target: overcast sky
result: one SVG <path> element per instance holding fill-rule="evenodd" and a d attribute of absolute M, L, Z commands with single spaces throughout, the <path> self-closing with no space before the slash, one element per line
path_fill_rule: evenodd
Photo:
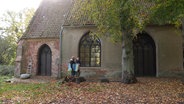
<path fill-rule="evenodd" d="M 42 0 L 0 0 L 0 15 L 2 15 L 2 13 L 8 10 L 19 11 L 25 8 L 32 8 L 32 7 L 36 9 L 39 5 L 41 1 Z"/>

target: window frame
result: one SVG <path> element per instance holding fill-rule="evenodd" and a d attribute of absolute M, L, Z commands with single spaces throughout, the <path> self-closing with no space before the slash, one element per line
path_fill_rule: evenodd
<path fill-rule="evenodd" d="M 92 32 L 88 32 L 82 36 L 79 42 L 79 47 L 78 51 L 79 49 L 78 53 L 79 51 L 79 56 L 81 63 L 81 67 L 101 67 L 101 44 L 101 40 L 94 34 L 89 34 Z M 92 57 L 93 59 L 92 55 L 92 53 L 96 54 L 95 53 L 94 51 L 93 53 L 92 50 L 93 46 L 95 46 L 99 47 L 99 50 L 100 52 L 96 52 L 97 53 L 99 53 L 99 57 L 95 58 L 94 57 L 95 61 L 94 62 L 95 63 L 93 66 L 91 62 L 92 62 Z M 81 47 L 85 44 L 83 44 L 88 38 L 89 40 L 87 41 L 91 42 L 87 44 L 89 47 L 89 52 L 83 51 L 82 53 L 81 51 Z M 82 59 L 81 53 L 85 54 L 86 53 L 90 56 L 86 58 L 87 59 L 89 60 L 85 61 L 83 62 L 88 62 L 87 63 L 86 65 L 86 63 L 83 65 L 82 66 L 82 61 L 83 57 Z M 97 64 L 96 63 L 97 61 L 96 60 L 99 58 L 99 65 Z M 96 45 L 95 43 L 94 45 L 94 41 L 97 41 Z M 85 60 L 85 57 L 84 59 Z"/>

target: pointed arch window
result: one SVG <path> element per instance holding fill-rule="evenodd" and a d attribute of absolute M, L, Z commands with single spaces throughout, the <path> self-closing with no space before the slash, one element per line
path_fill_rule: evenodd
<path fill-rule="evenodd" d="M 90 34 L 89 32 L 83 36 L 80 41 L 79 46 L 79 56 L 81 63 L 81 67 L 100 67 L 101 65 L 101 44 L 100 40 L 96 35 L 92 34 Z"/>

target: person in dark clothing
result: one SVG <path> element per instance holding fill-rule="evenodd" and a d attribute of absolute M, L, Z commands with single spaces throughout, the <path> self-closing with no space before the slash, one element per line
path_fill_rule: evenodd
<path fill-rule="evenodd" d="M 76 59 L 76 63 L 81 64 L 78 56 Z"/>
<path fill-rule="evenodd" d="M 77 57 L 75 63 L 77 64 L 77 68 L 78 70 L 76 72 L 76 76 L 79 77 L 80 75 L 80 67 L 81 61 L 80 63 L 79 57 Z"/>
<path fill-rule="evenodd" d="M 72 58 L 71 57 L 69 64 L 70 62 L 70 66 L 72 70 L 71 71 L 71 75 L 74 76 L 75 76 L 75 57 L 73 55 Z"/>

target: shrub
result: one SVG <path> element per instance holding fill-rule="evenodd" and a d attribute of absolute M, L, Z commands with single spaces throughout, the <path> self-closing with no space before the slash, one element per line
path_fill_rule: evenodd
<path fill-rule="evenodd" d="M 0 65 L 0 76 L 13 76 L 14 74 L 14 70 L 15 66 L 12 66 Z"/>

